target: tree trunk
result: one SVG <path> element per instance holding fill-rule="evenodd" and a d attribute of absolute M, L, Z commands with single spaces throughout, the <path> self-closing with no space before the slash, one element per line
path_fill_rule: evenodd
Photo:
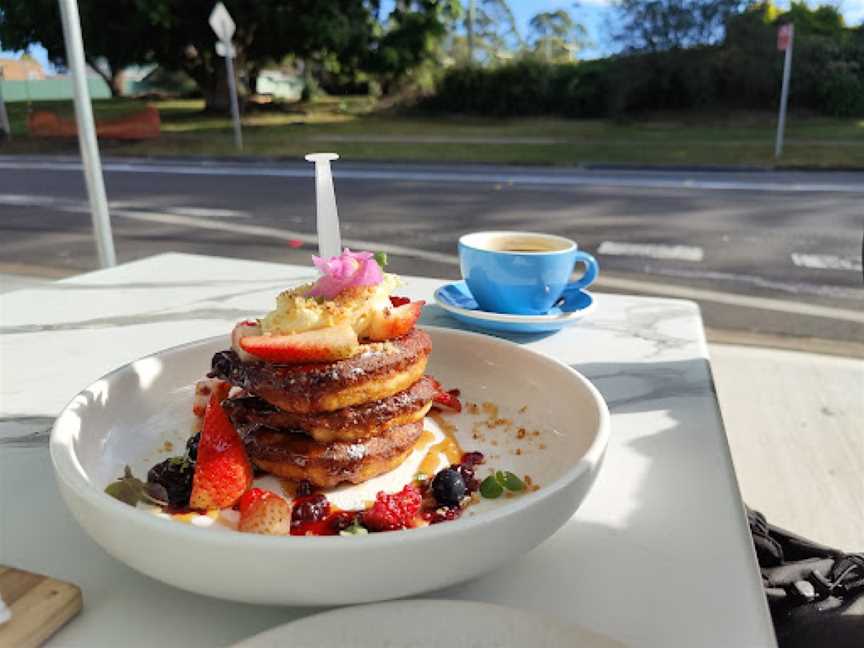
<path fill-rule="evenodd" d="M 205 111 L 224 114 L 230 114 L 230 99 L 227 78 L 227 73 L 224 60 L 220 59 L 214 75 L 206 79 L 198 80 L 199 87 L 205 100 Z M 245 98 L 249 95 L 239 70 L 235 67 L 236 81 L 240 111 L 243 112 Z M 235 66 L 239 63 L 235 59 Z"/>
<path fill-rule="evenodd" d="M 116 98 L 121 94 L 119 85 L 115 85 L 115 80 L 119 80 L 120 72 L 114 73 L 115 66 L 111 65 L 112 74 L 110 76 L 102 71 L 95 61 L 88 58 L 86 58 L 87 65 L 100 76 L 109 88 L 112 98 Z"/>
<path fill-rule="evenodd" d="M 230 101 L 225 70 L 223 69 L 221 74 L 216 74 L 204 83 L 199 83 L 205 102 L 205 111 L 214 113 L 227 114 L 230 112 Z"/>
<path fill-rule="evenodd" d="M 112 73 L 111 80 L 109 85 L 112 95 L 114 98 L 122 96 L 123 92 L 123 71 L 114 72 L 112 67 Z"/>

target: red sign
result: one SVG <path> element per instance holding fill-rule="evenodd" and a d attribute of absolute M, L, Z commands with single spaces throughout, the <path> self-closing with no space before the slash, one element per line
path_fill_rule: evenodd
<path fill-rule="evenodd" d="M 790 23 L 784 24 L 779 27 L 777 37 L 777 49 L 784 52 L 789 46 L 792 40 L 794 32 L 794 25 Z"/>

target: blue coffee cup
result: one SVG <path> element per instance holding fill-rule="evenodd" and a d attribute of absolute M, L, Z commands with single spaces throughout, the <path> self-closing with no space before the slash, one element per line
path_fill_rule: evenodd
<path fill-rule="evenodd" d="M 462 276 L 477 303 L 483 310 L 500 313 L 533 315 L 546 314 L 565 291 L 585 288 L 597 278 L 599 267 L 593 255 L 578 250 L 576 242 L 560 236 L 518 231 L 487 231 L 467 234 L 459 238 L 458 249 Z M 585 264 L 585 272 L 576 282 L 569 282 L 576 262 Z"/>

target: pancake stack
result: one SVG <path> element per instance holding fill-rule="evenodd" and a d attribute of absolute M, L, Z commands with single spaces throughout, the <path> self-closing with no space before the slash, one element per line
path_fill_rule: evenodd
<path fill-rule="evenodd" d="M 423 431 L 423 419 L 430 408 L 437 389 L 435 381 L 424 375 L 431 346 L 429 334 L 414 328 L 405 335 L 381 342 L 362 343 L 353 357 L 329 362 L 284 363 L 242 358 L 233 349 L 220 352 L 213 357 L 211 376 L 227 381 L 236 388 L 222 406 L 244 440 L 249 457 L 259 469 L 285 479 L 307 480 L 319 488 L 329 488 L 345 482 L 356 484 L 396 468 L 408 457 Z"/>

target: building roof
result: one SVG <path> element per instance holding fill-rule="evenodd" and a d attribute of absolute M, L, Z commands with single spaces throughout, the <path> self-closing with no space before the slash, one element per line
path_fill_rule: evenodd
<path fill-rule="evenodd" d="M 5 80 L 41 80 L 46 78 L 44 70 L 38 62 L 28 59 L 18 59 L 0 58 L 0 67 L 2 67 Z"/>

